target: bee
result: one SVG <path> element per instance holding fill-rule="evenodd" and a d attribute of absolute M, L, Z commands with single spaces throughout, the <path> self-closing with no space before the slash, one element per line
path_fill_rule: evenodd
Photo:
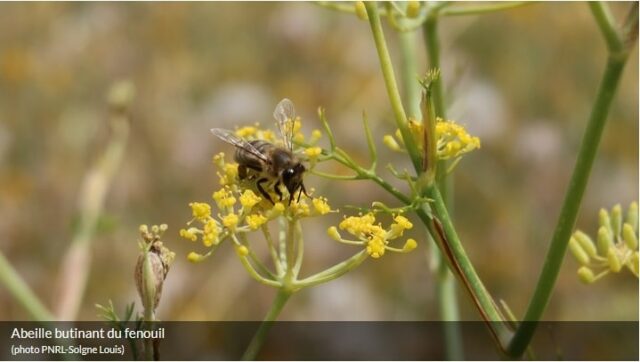
<path fill-rule="evenodd" d="M 289 99 L 285 98 L 277 104 L 273 114 L 283 143 L 282 147 L 264 140 L 254 140 L 248 141 L 238 136 L 232 131 L 215 127 L 210 131 L 222 140 L 235 146 L 234 160 L 238 163 L 238 177 L 242 180 L 249 177 L 256 178 L 256 187 L 260 194 L 272 204 L 275 204 L 268 192 L 264 189 L 263 184 L 275 181 L 273 190 L 282 202 L 283 196 L 279 186 L 284 185 L 289 194 L 289 206 L 296 192 L 298 192 L 298 202 L 303 192 L 308 197 L 303 181 L 303 175 L 307 169 L 293 152 L 293 138 L 295 114 L 295 109 L 293 104 Z M 249 175 L 250 169 L 253 175 Z"/>

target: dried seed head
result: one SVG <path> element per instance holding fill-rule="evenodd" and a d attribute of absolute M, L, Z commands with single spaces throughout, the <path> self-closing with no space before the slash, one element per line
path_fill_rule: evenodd
<path fill-rule="evenodd" d="M 137 261 L 134 273 L 135 284 L 145 309 L 156 309 L 160 300 L 164 281 L 168 273 L 170 265 L 175 257 L 175 253 L 166 248 L 159 239 L 162 234 L 168 227 L 164 224 L 159 226 L 153 225 L 149 233 L 149 229 L 146 225 L 140 226 L 140 232 L 142 237 L 141 248 L 142 249 Z"/>

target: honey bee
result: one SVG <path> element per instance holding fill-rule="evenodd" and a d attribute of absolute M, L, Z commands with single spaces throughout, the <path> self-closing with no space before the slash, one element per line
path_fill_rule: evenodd
<path fill-rule="evenodd" d="M 283 143 L 282 147 L 264 140 L 254 140 L 248 141 L 236 135 L 233 131 L 217 128 L 210 129 L 212 133 L 224 141 L 235 146 L 234 160 L 238 163 L 238 175 L 241 180 L 249 177 L 257 179 L 256 187 L 260 194 L 272 204 L 275 203 L 262 185 L 274 181 L 273 190 L 282 202 L 283 196 L 279 185 L 284 185 L 289 194 L 289 206 L 295 193 L 298 192 L 298 202 L 303 192 L 307 196 L 307 192 L 303 183 L 303 175 L 306 169 L 299 159 L 293 152 L 293 145 L 292 141 L 294 130 L 295 111 L 293 103 L 286 98 L 279 102 L 274 111 L 273 115 Z M 251 169 L 253 175 L 248 175 Z"/>

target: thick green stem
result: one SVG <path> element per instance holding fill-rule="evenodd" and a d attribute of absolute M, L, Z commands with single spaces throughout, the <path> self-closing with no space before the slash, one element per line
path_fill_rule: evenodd
<path fill-rule="evenodd" d="M 402 58 L 400 71 L 404 98 L 404 104 L 407 105 L 408 116 L 418 120 L 420 116 L 420 87 L 417 78 L 418 78 L 415 45 L 415 32 L 411 31 L 412 32 L 403 32 L 398 34 Z"/>
<path fill-rule="evenodd" d="M 9 291 L 31 315 L 36 321 L 51 321 L 55 319 L 49 310 L 45 307 L 37 296 L 33 292 L 26 283 L 11 265 L 0 251 L 0 281 L 6 286 Z"/>
<path fill-rule="evenodd" d="M 508 348 L 508 354 L 513 357 L 520 356 L 529 344 L 537 325 L 548 303 L 560 269 L 577 216 L 581 202 L 595 158 L 611 104 L 626 62 L 626 57 L 618 55 L 610 56 L 599 89 L 581 144 L 577 159 L 550 246 L 535 290 L 523 319 L 524 323 L 520 325 Z M 607 31 L 603 31 L 607 40 L 611 34 Z"/>
<path fill-rule="evenodd" d="M 268 332 L 279 315 L 292 293 L 288 290 L 284 288 L 279 289 L 271 308 L 265 317 L 242 356 L 242 360 L 255 360 L 265 341 Z"/>
<path fill-rule="evenodd" d="M 459 317 L 455 280 L 450 270 L 444 260 L 442 254 L 438 253 L 436 256 L 438 265 L 438 274 L 437 293 L 439 300 L 439 307 L 442 318 L 447 321 L 457 321 Z M 434 13 L 429 15 L 423 27 L 423 32 L 430 69 L 440 69 L 440 52 L 438 32 L 438 14 Z M 445 337 L 447 358 L 451 360 L 464 360 L 462 334 L 457 323 L 445 323 Z M 438 168 L 442 171 L 437 174 L 437 180 L 447 208 L 451 210 L 453 203 L 453 181 L 445 171 L 448 167 L 446 161 L 439 161 Z M 433 81 L 432 88 L 432 96 L 434 112 L 436 117 L 446 118 L 446 110 L 443 93 L 442 75 Z"/>

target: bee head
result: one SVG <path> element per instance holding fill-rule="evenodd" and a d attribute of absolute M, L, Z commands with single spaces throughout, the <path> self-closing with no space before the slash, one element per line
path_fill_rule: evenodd
<path fill-rule="evenodd" d="M 303 164 L 298 163 L 284 170 L 282 174 L 282 181 L 291 196 L 302 184 L 302 179 L 303 175 L 306 170 Z"/>

